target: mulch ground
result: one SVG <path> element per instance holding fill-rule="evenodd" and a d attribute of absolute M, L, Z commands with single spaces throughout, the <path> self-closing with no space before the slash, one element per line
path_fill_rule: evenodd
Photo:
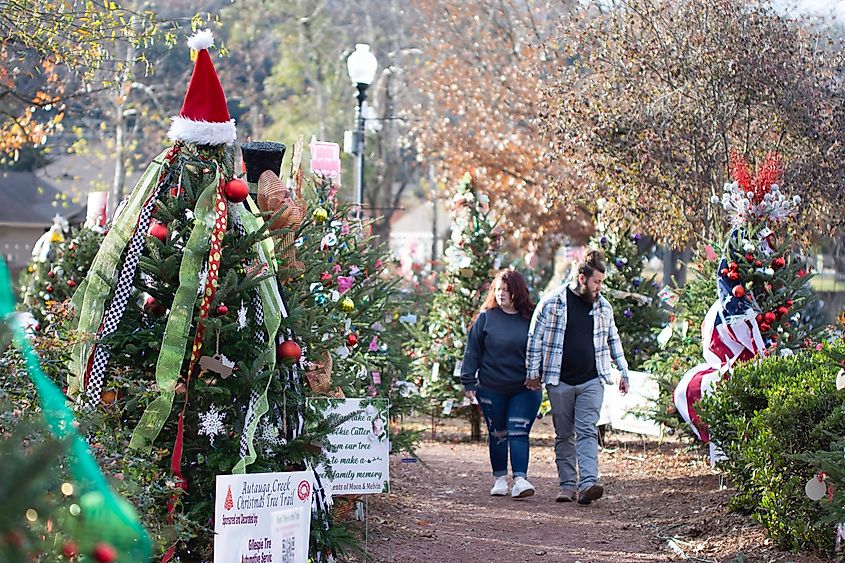
<path fill-rule="evenodd" d="M 437 436 L 420 444 L 418 449 L 419 463 L 407 463 L 396 457 L 391 464 L 391 493 L 368 497 L 366 526 L 359 524 L 365 535 L 366 556 L 346 559 L 352 561 L 419 563 L 519 562 L 604 563 L 682 561 L 747 563 L 753 562 L 816 563 L 830 560 L 811 554 L 793 554 L 778 550 L 766 536 L 765 530 L 744 515 L 727 512 L 731 491 L 720 485 L 720 479 L 698 448 L 677 442 L 659 442 L 619 433 L 609 435 L 599 460 L 605 497 L 589 506 L 554 502 L 557 486 L 551 421 L 543 418 L 533 429 L 529 478 L 536 488 L 535 496 L 519 500 L 488 495 L 492 480 L 485 444 L 462 441 L 469 431 L 453 421 L 439 428 Z"/>

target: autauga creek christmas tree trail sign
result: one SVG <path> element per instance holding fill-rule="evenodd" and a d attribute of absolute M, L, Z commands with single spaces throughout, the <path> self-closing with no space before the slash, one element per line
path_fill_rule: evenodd
<path fill-rule="evenodd" d="M 116 467 L 143 456 L 153 475 L 130 501 L 143 506 L 142 516 L 166 560 L 211 560 L 212 532 L 224 515 L 214 513 L 217 476 L 295 472 L 299 476 L 328 461 L 326 436 L 345 421 L 343 416 L 305 408 L 307 396 L 387 396 L 401 404 L 399 345 L 389 334 L 398 314 L 390 310 L 393 283 L 384 277 L 384 264 L 364 234 L 365 225 L 350 225 L 346 211 L 335 201 L 331 178 L 319 176 L 312 202 L 303 197 L 302 143 L 294 148 L 289 177 L 279 178 L 285 146 L 277 143 L 252 143 L 243 147 L 247 183 L 235 176 L 233 144 L 237 134 L 208 51 L 214 39 L 204 30 L 188 41 L 198 57 L 184 103 L 169 132 L 174 144 L 155 158 L 115 218 L 72 302 L 74 316 L 68 392 L 90 415 L 94 439 L 111 452 Z M 309 506 L 310 513 L 270 514 L 263 530 L 311 517 L 309 554 L 316 561 L 331 559 L 350 545 L 351 537 L 343 526 L 334 525 L 331 497 L 317 475 L 295 491 L 298 506 Z M 251 536 L 243 556 L 271 556 L 271 545 Z M 229 510 L 219 497 L 216 503 L 232 523 L 237 497 Z"/>

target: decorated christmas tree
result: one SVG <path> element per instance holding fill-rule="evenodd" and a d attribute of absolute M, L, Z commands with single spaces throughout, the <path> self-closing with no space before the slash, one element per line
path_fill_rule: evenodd
<path fill-rule="evenodd" d="M 415 337 L 411 352 L 415 359 L 415 372 L 421 385 L 421 394 L 433 403 L 435 412 L 452 413 L 453 405 L 462 404 L 464 412 L 468 412 L 473 424 L 473 439 L 480 439 L 480 419 L 477 407 L 463 401 L 463 388 L 459 380 L 460 363 L 463 357 L 468 333 L 472 322 L 486 296 L 491 281 L 500 265 L 501 233 L 497 231 L 495 221 L 490 214 L 488 197 L 479 191 L 472 177 L 468 172 L 460 182 L 452 199 L 452 224 L 450 241 L 444 253 L 445 267 L 438 282 L 439 289 L 431 302 L 431 308 L 424 323 L 410 328 Z"/>
<path fill-rule="evenodd" d="M 245 181 L 235 175 L 235 129 L 207 49 L 213 44 L 210 32 L 200 32 L 188 42 L 198 55 L 183 106 L 168 134 L 175 143 L 153 160 L 111 226 L 72 300 L 73 322 L 69 333 L 68 394 L 80 404 L 98 457 L 119 475 L 133 475 L 131 499 L 142 513 L 164 560 L 210 560 L 214 541 L 216 479 L 218 475 L 309 470 L 328 463 L 325 439 L 343 420 L 337 415 L 325 415 L 314 397 L 382 397 L 390 399 L 391 415 L 401 415 L 415 399 L 402 380 L 405 363 L 394 329 L 401 308 L 385 266 L 384 249 L 375 247 L 366 235 L 369 225 L 351 218 L 348 207 L 336 202 L 332 176 L 320 175 L 314 183 L 303 180 L 301 142 L 295 145 L 286 174 L 280 170 L 287 147 L 278 143 L 254 142 L 243 146 Z M 323 482 L 314 475 L 310 555 L 318 562 L 343 554 L 354 542 L 345 526 L 335 524 L 332 500 Z M 411 449 L 412 436 L 397 434 L 392 439 L 396 449 Z"/>
<path fill-rule="evenodd" d="M 55 308 L 62 305 L 72 297 L 81 281 L 86 275 L 104 237 L 103 228 L 79 227 L 66 228 L 66 222 L 57 217 L 52 228 L 35 244 L 32 261 L 20 276 L 20 291 L 24 305 L 32 314 L 42 327 L 55 321 Z"/>
<path fill-rule="evenodd" d="M 643 236 L 639 233 L 632 233 L 628 230 L 616 232 L 604 230 L 596 234 L 590 246 L 600 246 L 605 253 L 608 269 L 605 280 L 603 294 L 613 307 L 615 319 L 630 368 L 638 369 L 644 360 L 657 350 L 657 335 L 668 319 L 668 313 L 658 295 L 659 288 L 654 275 L 644 276 L 643 269 L 646 257 L 638 248 Z"/>
<path fill-rule="evenodd" d="M 783 174 L 779 155 L 769 155 L 755 176 L 742 156 L 731 154 L 731 182 L 725 185 L 720 202 L 727 214 L 732 229 L 721 247 L 721 257 L 716 274 L 718 297 L 706 314 L 702 326 L 702 347 L 706 363 L 690 369 L 681 380 L 675 392 L 675 403 L 679 413 L 691 426 L 694 433 L 705 442 L 709 439 L 706 427 L 693 406 L 703 393 L 710 393 L 718 381 L 729 372 L 734 363 L 750 360 L 757 356 L 774 354 L 791 355 L 796 349 L 811 345 L 817 329 L 802 321 L 802 312 L 813 300 L 809 282 L 809 269 L 802 250 L 789 234 L 790 222 L 800 210 L 800 197 L 787 197 L 778 184 Z"/>

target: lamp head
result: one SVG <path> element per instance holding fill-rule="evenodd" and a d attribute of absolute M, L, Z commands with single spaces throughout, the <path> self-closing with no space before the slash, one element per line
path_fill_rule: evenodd
<path fill-rule="evenodd" d="M 372 84 L 378 67 L 378 63 L 368 44 L 356 44 L 356 50 L 347 58 L 347 67 L 349 76 L 352 82 L 357 85 L 360 91 L 362 85 L 364 85 L 363 89 Z"/>

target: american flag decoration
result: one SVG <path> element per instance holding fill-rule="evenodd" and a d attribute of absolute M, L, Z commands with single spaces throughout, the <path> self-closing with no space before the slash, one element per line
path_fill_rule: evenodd
<path fill-rule="evenodd" d="M 713 197 L 713 203 L 723 207 L 733 228 L 726 242 L 716 275 L 718 297 L 706 314 L 701 327 L 704 362 L 687 371 L 675 389 L 674 400 L 678 412 L 691 427 L 695 435 L 705 443 L 710 441 L 709 430 L 696 411 L 695 404 L 704 396 L 712 392 L 716 384 L 727 376 L 737 362 L 746 361 L 763 354 L 772 346 L 772 340 L 766 337 L 768 327 L 762 317 L 763 311 L 743 278 L 739 264 L 759 250 L 765 257 L 772 254 L 771 242 L 774 234 L 772 230 L 796 213 L 801 202 L 800 197 L 788 198 L 778 187 L 783 171 L 779 154 L 769 154 L 755 176 L 745 159 L 734 152 L 729 159 L 732 181 L 725 184 L 723 197 Z"/>

